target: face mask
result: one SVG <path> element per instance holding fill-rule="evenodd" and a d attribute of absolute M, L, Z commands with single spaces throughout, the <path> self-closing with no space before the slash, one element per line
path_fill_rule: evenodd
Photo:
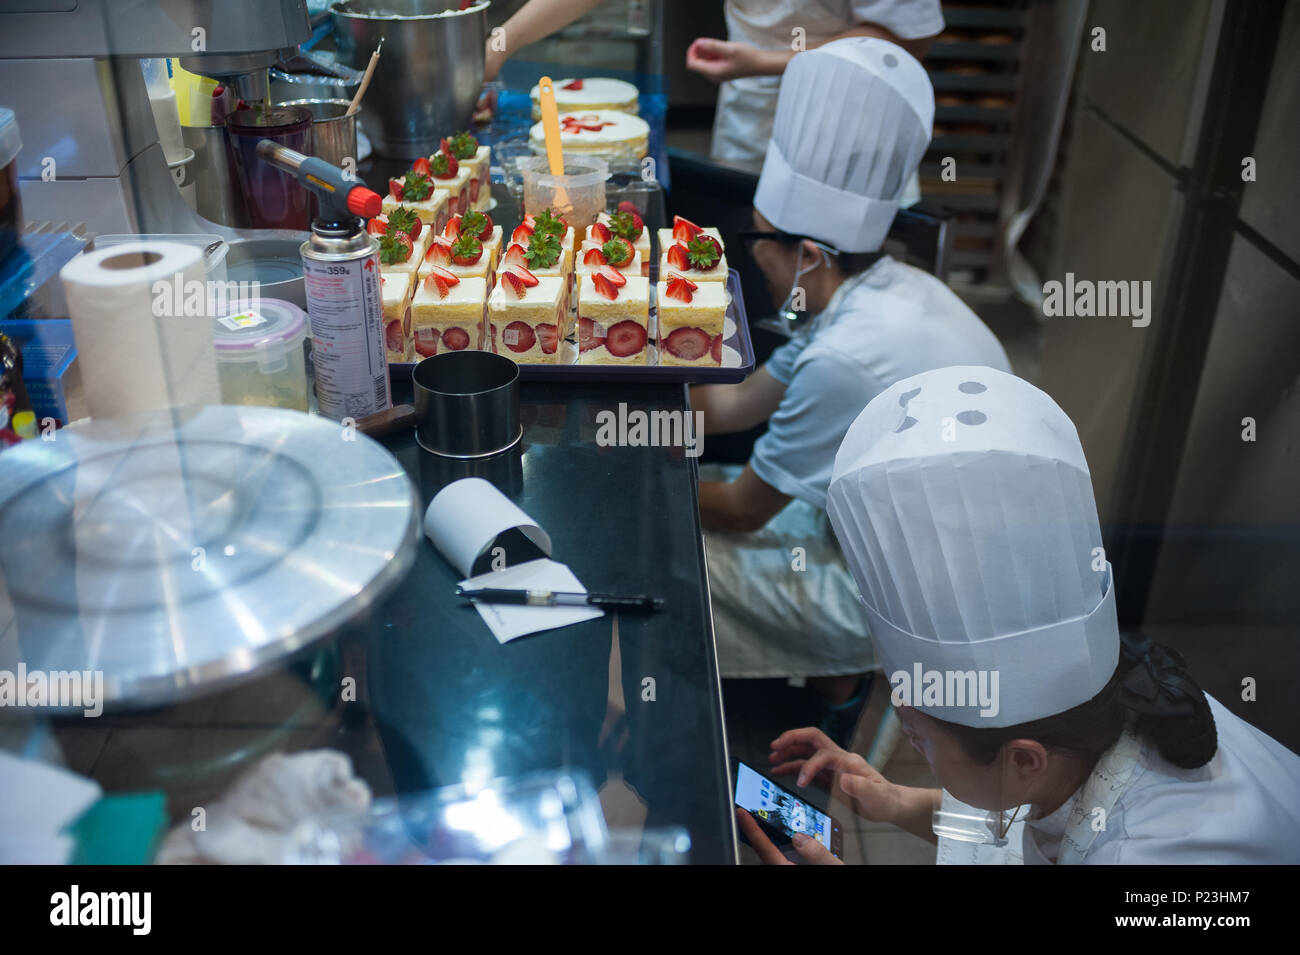
<path fill-rule="evenodd" d="M 819 243 L 815 243 L 821 252 L 821 262 L 814 261 L 806 267 L 802 267 L 803 245 L 798 246 L 798 257 L 796 263 L 796 271 L 790 290 L 777 311 L 777 315 L 792 325 L 799 323 L 807 316 L 803 313 L 793 310 L 792 305 L 794 296 L 801 278 L 821 265 L 829 266 L 830 262 L 829 257 L 830 250 Z"/>

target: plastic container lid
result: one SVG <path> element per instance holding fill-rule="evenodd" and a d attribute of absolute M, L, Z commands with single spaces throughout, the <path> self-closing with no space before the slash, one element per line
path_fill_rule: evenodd
<path fill-rule="evenodd" d="M 299 349 L 308 332 L 306 314 L 294 304 L 283 300 L 263 298 L 254 303 L 237 304 L 225 314 L 214 319 L 214 348 L 218 362 L 238 362 L 257 361 L 263 374 L 271 374 L 284 369 L 294 348 Z"/>
<path fill-rule="evenodd" d="M 13 110 L 9 108 L 0 107 L 0 168 L 5 167 L 16 158 L 21 148 L 21 142 L 18 125 Z"/>

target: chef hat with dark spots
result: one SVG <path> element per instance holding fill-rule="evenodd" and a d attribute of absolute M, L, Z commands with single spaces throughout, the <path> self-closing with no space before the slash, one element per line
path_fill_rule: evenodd
<path fill-rule="evenodd" d="M 826 508 L 871 620 L 872 636 L 887 675 L 895 671 L 998 671 L 1001 703 L 996 717 L 945 704 L 924 708 L 938 718 L 973 726 L 1007 726 L 1060 713 L 1095 696 L 1115 671 L 1119 649 L 1110 566 L 1104 555 L 1089 470 L 1073 423 L 1050 397 L 1018 377 L 985 367 L 957 366 L 926 372 L 898 382 L 872 400 L 849 429 L 836 457 Z"/>

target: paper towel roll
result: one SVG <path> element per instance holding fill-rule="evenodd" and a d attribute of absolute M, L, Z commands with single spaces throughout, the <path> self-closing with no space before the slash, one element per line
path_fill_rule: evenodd
<path fill-rule="evenodd" d="M 118 244 L 78 256 L 61 270 L 89 411 L 94 419 L 159 408 L 221 403 L 202 253 L 197 246 L 153 240 Z"/>
<path fill-rule="evenodd" d="M 162 91 L 149 89 L 149 99 L 160 142 L 167 162 L 172 163 L 184 158 L 186 150 L 182 138 L 176 94 L 170 87 Z"/>

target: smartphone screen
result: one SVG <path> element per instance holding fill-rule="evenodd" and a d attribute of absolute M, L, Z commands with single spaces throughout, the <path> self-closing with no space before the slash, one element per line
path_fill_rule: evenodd
<path fill-rule="evenodd" d="M 735 804 L 752 814 L 759 823 L 769 830 L 781 834 L 786 842 L 798 831 L 820 841 L 833 854 L 840 855 L 840 826 L 833 818 L 790 793 L 744 763 L 737 761 Z"/>

